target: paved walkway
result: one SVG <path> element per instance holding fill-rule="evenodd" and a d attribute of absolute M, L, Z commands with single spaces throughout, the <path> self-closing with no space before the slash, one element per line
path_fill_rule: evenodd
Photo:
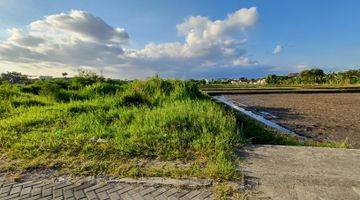
<path fill-rule="evenodd" d="M 212 194 L 206 189 L 180 189 L 175 187 L 125 183 L 107 182 L 100 181 L 96 179 L 79 180 L 75 181 L 52 179 L 44 179 L 36 181 L 31 181 L 20 183 L 9 181 L 3 173 L 0 178 L 0 199 L 3 200 L 9 199 L 13 200 L 18 199 L 32 199 L 30 200 L 44 199 L 108 199 L 112 200 L 117 199 L 137 199 L 135 200 L 142 199 L 150 200 L 154 199 L 158 200 L 169 199 L 196 199 L 200 200 L 205 199 L 212 199 Z"/>
<path fill-rule="evenodd" d="M 360 150 L 353 150 L 326 148 L 258 145 L 249 147 L 241 152 L 241 157 L 246 159 L 242 164 L 241 168 L 247 176 L 247 185 L 252 185 L 254 189 L 250 198 L 251 199 L 296 200 L 322 200 L 320 199 L 333 200 L 343 199 L 350 200 L 356 200 L 360 199 Z M 0 174 L 0 200 L 12 199 L 130 199 L 154 199 L 158 200 L 167 199 L 213 199 L 213 195 L 211 189 L 207 188 L 204 184 L 192 189 L 181 187 L 169 186 L 165 186 L 161 184 L 143 184 L 127 182 L 121 182 L 90 178 L 79 180 L 75 180 L 65 177 L 56 178 L 51 179 L 47 178 L 28 178 L 30 181 L 19 183 L 13 182 L 6 178 L 4 174 Z"/>
<path fill-rule="evenodd" d="M 261 199 L 288 200 L 353 200 L 360 200 L 360 150 L 350 149 L 338 149 L 330 148 L 308 147 L 278 146 L 262 145 L 264 146 L 254 146 L 243 152 L 241 156 L 246 157 L 245 162 L 242 167 L 243 171 L 249 176 L 248 182 L 254 184 L 257 191 L 254 199 Z"/>

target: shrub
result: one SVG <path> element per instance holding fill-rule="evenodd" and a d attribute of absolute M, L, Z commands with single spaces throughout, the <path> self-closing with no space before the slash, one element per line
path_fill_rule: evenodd
<path fill-rule="evenodd" d="M 142 94 L 139 92 L 135 91 L 128 94 L 124 94 L 121 98 L 120 105 L 129 106 L 133 106 L 148 105 L 148 106 L 152 105 L 152 103 L 150 99 L 143 94 Z"/>
<path fill-rule="evenodd" d="M 26 107 L 37 106 L 44 106 L 47 104 L 45 103 L 37 100 L 31 99 L 21 99 L 19 100 L 15 100 L 11 101 L 11 105 L 16 108 L 22 106 Z"/>

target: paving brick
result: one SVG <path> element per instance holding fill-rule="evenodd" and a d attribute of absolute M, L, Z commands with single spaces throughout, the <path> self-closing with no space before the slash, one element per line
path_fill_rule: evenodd
<path fill-rule="evenodd" d="M 101 191 L 103 192 L 97 193 L 98 198 L 101 200 L 109 199 L 110 198 L 106 191 Z"/>
<path fill-rule="evenodd" d="M 19 197 L 19 193 L 14 193 L 16 194 L 9 195 L 5 197 L 1 198 L 4 200 L 15 199 L 17 197 Z"/>
<path fill-rule="evenodd" d="M 34 195 L 27 199 L 28 200 L 36 200 L 41 198 L 41 195 L 39 194 L 35 195 Z"/>
<path fill-rule="evenodd" d="M 120 190 L 124 188 L 126 186 L 122 185 L 118 184 L 119 185 L 116 185 L 112 188 L 106 191 L 109 193 L 109 194 Z"/>
<path fill-rule="evenodd" d="M 181 191 L 180 191 L 176 194 L 174 196 L 179 199 L 180 198 L 184 196 L 190 192 L 189 190 L 183 190 Z"/>
<path fill-rule="evenodd" d="M 208 191 L 203 191 L 202 193 L 195 197 L 198 199 L 205 199 L 211 196 L 211 193 Z"/>
<path fill-rule="evenodd" d="M 157 200 L 167 200 L 167 197 L 163 195 L 160 195 L 154 198 Z"/>
<path fill-rule="evenodd" d="M 65 188 L 67 186 L 74 185 L 72 183 L 68 182 L 64 182 L 66 181 L 62 182 L 62 183 L 57 185 L 52 188 L 55 190 Z"/>
<path fill-rule="evenodd" d="M 152 187 L 147 187 L 149 188 L 145 188 L 145 189 L 140 191 L 139 193 L 141 196 L 145 196 L 150 193 L 156 190 L 156 188 Z"/>
<path fill-rule="evenodd" d="M 21 186 L 23 186 L 23 188 L 30 187 L 34 187 L 34 186 L 43 184 L 43 182 L 41 181 L 31 181 L 27 182 Z"/>
<path fill-rule="evenodd" d="M 87 198 L 90 199 L 97 199 L 97 195 L 96 195 L 95 191 L 91 190 L 92 191 L 89 191 L 85 193 Z"/>
<path fill-rule="evenodd" d="M 24 195 L 20 195 L 20 196 L 13 199 L 14 200 L 20 200 L 27 199 L 31 197 L 30 194 L 26 194 Z"/>
<path fill-rule="evenodd" d="M 114 187 L 111 185 L 107 185 L 102 187 L 101 187 L 95 190 L 96 193 L 100 193 L 104 191 L 112 189 Z"/>
<path fill-rule="evenodd" d="M 128 191 L 129 195 L 132 195 L 137 193 L 144 189 L 143 186 L 139 186 L 133 189 Z"/>
<path fill-rule="evenodd" d="M 9 193 L 11 189 L 11 185 L 9 185 L 2 187 L 0 190 L 0 194 L 6 193 L 7 195 Z"/>
<path fill-rule="evenodd" d="M 74 195 L 76 199 L 79 199 L 87 197 L 86 196 L 83 190 L 78 190 L 74 192 Z"/>
<path fill-rule="evenodd" d="M 164 188 L 157 188 L 157 190 L 151 193 L 152 198 L 153 197 L 156 197 L 162 194 L 167 191 L 167 189 L 163 187 Z"/>
<path fill-rule="evenodd" d="M 52 191 L 49 187 L 49 189 L 44 189 L 40 192 L 43 193 L 41 195 L 42 197 L 46 197 L 52 195 Z"/>
<path fill-rule="evenodd" d="M 32 188 L 30 187 L 25 187 L 27 188 L 22 188 L 20 195 L 22 196 L 23 195 L 29 194 L 30 193 Z"/>
<path fill-rule="evenodd" d="M 31 192 L 31 195 L 34 196 L 38 195 L 39 193 L 39 196 L 42 192 L 42 189 L 40 188 L 33 188 Z"/>
<path fill-rule="evenodd" d="M 117 199 L 136 200 L 169 200 L 176 199 L 191 200 L 196 199 L 200 200 L 207 199 L 212 199 L 211 193 L 208 191 L 203 189 L 193 190 L 186 190 L 168 186 L 156 186 L 156 187 L 138 184 L 116 183 L 97 183 L 96 179 L 86 181 L 79 185 L 67 180 L 63 181 L 55 181 L 51 179 L 38 180 L 21 183 L 7 182 L 1 178 L 1 173 L 0 175 L 0 200 L 18 200 L 27 199 L 34 200 L 47 199 L 64 200 L 87 199 L 102 199 L 119 200 Z"/>
<path fill-rule="evenodd" d="M 53 190 L 53 198 L 57 198 L 58 197 L 63 196 L 63 191 L 60 189 L 57 189 Z"/>
<path fill-rule="evenodd" d="M 84 189 L 84 191 L 85 193 L 89 191 L 95 190 L 103 187 L 103 185 L 101 184 L 97 184 L 95 185 L 94 185 L 90 187 Z"/>
<path fill-rule="evenodd" d="M 127 186 L 122 189 L 117 191 L 118 194 L 120 194 L 124 193 L 133 189 L 133 187 L 131 186 Z"/>
<path fill-rule="evenodd" d="M 190 199 L 194 198 L 195 197 L 201 193 L 203 191 L 199 190 L 194 190 L 190 192 L 184 197 L 186 197 Z"/>
<path fill-rule="evenodd" d="M 171 188 L 171 189 L 165 192 L 164 195 L 166 196 L 170 196 L 178 192 L 179 191 L 175 188 Z"/>
<path fill-rule="evenodd" d="M 109 196 L 111 200 L 119 200 L 120 199 L 120 195 L 118 193 L 114 192 L 113 193 L 109 193 Z"/>

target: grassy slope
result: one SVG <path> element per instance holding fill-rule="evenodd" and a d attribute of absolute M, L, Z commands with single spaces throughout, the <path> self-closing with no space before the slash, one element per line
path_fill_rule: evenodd
<path fill-rule="evenodd" d="M 234 116 L 228 114 L 218 105 L 212 102 L 207 96 L 200 93 L 196 85 L 186 82 L 159 79 L 155 78 L 147 81 L 137 81 L 130 83 L 108 83 L 101 81 L 78 84 L 73 80 L 42 81 L 29 85 L 10 85 L 4 84 L 0 86 L 0 150 L 2 155 L 2 161 L 0 166 L 2 170 L 22 171 L 35 168 L 54 168 L 76 174 L 100 174 L 118 176 L 160 176 L 183 177 L 187 176 L 208 177 L 219 179 L 229 179 L 239 177 L 235 169 L 234 148 L 244 142 L 237 132 L 236 120 Z"/>

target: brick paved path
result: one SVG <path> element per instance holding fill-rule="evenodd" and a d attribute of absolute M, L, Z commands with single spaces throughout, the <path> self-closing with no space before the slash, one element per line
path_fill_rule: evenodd
<path fill-rule="evenodd" d="M 0 177 L 0 199 L 3 200 L 9 199 L 13 200 L 18 199 L 64 199 L 111 199 L 109 200 L 118 199 L 142 199 L 149 200 L 154 199 L 158 200 L 167 199 L 213 199 L 212 195 L 209 189 L 180 189 L 175 187 L 165 186 L 155 186 L 138 184 L 122 183 L 117 183 L 103 182 L 96 179 L 92 179 L 80 182 L 65 180 L 45 179 L 34 181 L 30 181 L 19 183 L 10 181 L 2 174 Z"/>

